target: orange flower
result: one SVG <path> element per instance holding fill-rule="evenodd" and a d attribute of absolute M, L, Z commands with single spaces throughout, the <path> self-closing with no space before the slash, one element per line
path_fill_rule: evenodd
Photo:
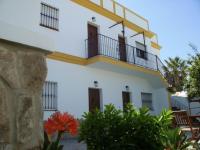
<path fill-rule="evenodd" d="M 51 135 L 56 132 L 67 132 L 71 134 L 72 135 L 76 135 L 78 131 L 78 125 L 79 125 L 77 120 L 71 115 L 67 113 L 63 113 L 57 112 L 55 113 L 45 122 L 44 127 L 46 133 L 50 135 Z"/>

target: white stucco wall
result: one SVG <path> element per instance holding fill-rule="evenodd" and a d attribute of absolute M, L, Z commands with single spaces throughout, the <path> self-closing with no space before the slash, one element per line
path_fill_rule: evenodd
<path fill-rule="evenodd" d="M 110 37 L 114 39 L 118 39 L 118 35 L 121 34 L 122 29 L 121 25 L 116 26 L 111 29 L 108 28 L 117 22 L 113 21 L 79 5 L 69 0 L 1 0 L 0 2 L 0 38 L 9 40 L 49 50 L 53 51 L 57 51 L 81 57 L 86 57 L 85 48 L 85 39 L 87 39 L 87 24 L 92 21 L 92 17 L 96 17 L 96 22 L 92 22 L 99 27 L 99 33 Z M 166 92 L 167 93 L 165 89 L 157 89 L 151 85 L 148 79 L 132 75 L 126 75 L 122 73 L 118 73 L 90 67 L 74 65 L 56 61 L 48 60 L 48 73 L 47 80 L 58 82 L 58 109 L 61 111 L 67 111 L 79 117 L 86 111 L 88 111 L 88 87 L 94 87 L 93 82 L 98 80 L 99 84 L 99 88 L 102 89 L 103 100 L 103 104 L 114 103 L 118 108 L 122 108 L 122 91 L 124 91 L 126 85 L 128 85 L 132 94 L 132 101 L 137 107 L 141 107 L 141 92 L 153 93 L 154 114 L 158 113 L 162 107 L 168 107 Z M 59 9 L 59 31 L 56 31 L 40 26 L 40 4 L 42 1 Z M 143 39 L 142 35 L 131 38 L 129 38 L 137 32 L 125 27 L 126 41 L 128 45 L 136 46 L 135 41 L 143 43 Z M 159 50 L 154 50 L 151 46 L 151 40 L 153 39 L 146 38 L 147 51 L 157 55 L 159 54 Z M 132 17 L 132 21 L 134 20 L 136 25 L 137 23 L 147 29 L 147 24 L 137 18 Z M 121 13 L 119 6 L 116 6 L 116 10 L 118 14 Z M 49 113 L 45 111 L 45 119 Z M 100 0 L 92 0 L 98 3 Z M 104 6 L 110 8 L 110 6 L 105 4 Z M 127 13 L 127 17 L 130 18 L 130 14 Z"/>
<path fill-rule="evenodd" d="M 87 24 L 92 21 L 92 17 L 96 18 L 95 24 L 99 26 L 99 33 L 106 35 L 114 39 L 118 39 L 118 35 L 121 34 L 122 29 L 121 24 L 111 29 L 107 28 L 110 26 L 117 22 L 115 22 L 103 16 L 81 6 L 69 0 L 60 0 L 56 1 L 52 0 L 13 0 L 2 0 L 0 3 L 0 38 L 2 38 L 38 47 L 43 48 L 48 50 L 64 52 L 65 53 L 82 57 L 85 57 L 85 39 L 87 39 Z M 59 31 L 56 31 L 40 26 L 40 2 L 44 2 L 55 7 L 59 9 Z M 143 39 L 140 35 L 130 39 L 130 36 L 135 34 L 136 32 L 127 28 L 126 29 L 127 44 L 135 46 L 135 40 L 143 43 Z M 147 51 L 155 54 L 159 53 L 152 50 L 150 41 L 152 40 L 146 37 Z M 147 26 L 146 23 L 137 17 L 135 17 L 134 22 L 137 24 Z M 105 7 L 110 5 L 106 0 L 105 2 Z M 116 5 L 116 12 L 120 11 Z M 126 17 L 129 17 L 128 12 Z"/>
<path fill-rule="evenodd" d="M 141 107 L 142 104 L 141 99 L 141 92 L 152 93 L 153 95 L 153 104 L 154 110 L 151 114 L 158 114 L 162 108 L 168 108 L 167 92 L 166 89 L 157 89 L 151 86 L 148 79 L 146 79 L 136 76 L 131 76 L 119 73 L 95 68 L 86 66 L 81 66 L 73 64 L 70 64 L 63 62 L 48 59 L 48 72 L 47 81 L 53 81 L 58 82 L 58 111 L 66 111 L 80 118 L 83 112 L 88 112 L 89 108 L 88 92 L 88 88 L 94 88 L 94 81 L 98 81 L 98 88 L 100 88 L 102 92 L 102 104 L 104 105 L 112 103 L 118 108 L 122 108 L 122 91 L 126 91 L 125 86 L 128 85 L 131 93 L 131 99 L 133 103 L 136 107 Z M 53 112 L 44 112 L 44 119 L 45 119 Z"/>
<path fill-rule="evenodd" d="M 155 89 L 154 94 L 155 94 L 155 98 L 156 100 L 154 104 L 155 108 L 156 108 L 155 111 L 156 114 L 160 113 L 163 109 L 168 109 L 169 107 L 168 93 L 166 89 L 167 88 L 158 88 L 160 89 Z"/>

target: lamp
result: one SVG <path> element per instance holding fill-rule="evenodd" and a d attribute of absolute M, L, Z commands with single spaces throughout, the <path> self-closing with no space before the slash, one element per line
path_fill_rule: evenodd
<path fill-rule="evenodd" d="M 96 22 L 96 17 L 92 17 L 92 22 Z"/>
<path fill-rule="evenodd" d="M 97 89 L 98 85 L 98 81 L 94 81 L 94 85 Z"/>
<path fill-rule="evenodd" d="M 126 91 L 129 91 L 129 86 L 127 84 L 125 87 Z"/>

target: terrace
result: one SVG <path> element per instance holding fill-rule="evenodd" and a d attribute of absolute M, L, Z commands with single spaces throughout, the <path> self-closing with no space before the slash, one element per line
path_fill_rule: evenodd
<path fill-rule="evenodd" d="M 164 65 L 157 55 L 152 54 L 146 51 L 146 47 L 145 50 L 141 48 L 141 49 L 124 43 L 101 34 L 98 34 L 98 39 L 96 40 L 93 39 L 95 38 L 87 39 L 86 38 L 85 42 L 87 57 L 90 58 L 98 56 L 103 56 L 116 60 L 140 67 L 145 68 L 149 70 L 157 71 L 161 73 L 164 77 L 164 72 L 163 67 Z"/>

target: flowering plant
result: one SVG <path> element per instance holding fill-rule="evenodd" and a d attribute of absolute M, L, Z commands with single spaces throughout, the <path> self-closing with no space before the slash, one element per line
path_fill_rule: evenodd
<path fill-rule="evenodd" d="M 74 136 L 77 135 L 78 131 L 78 127 L 79 125 L 77 120 L 71 115 L 67 113 L 55 112 L 57 113 L 52 114 L 44 124 L 44 143 L 43 150 L 61 150 L 63 149 L 63 145 L 59 145 L 60 140 L 62 136 L 65 132 L 67 132 L 72 135 Z M 50 138 L 48 138 L 54 136 L 52 135 L 57 135 L 56 140 L 54 141 L 50 141 Z"/>

